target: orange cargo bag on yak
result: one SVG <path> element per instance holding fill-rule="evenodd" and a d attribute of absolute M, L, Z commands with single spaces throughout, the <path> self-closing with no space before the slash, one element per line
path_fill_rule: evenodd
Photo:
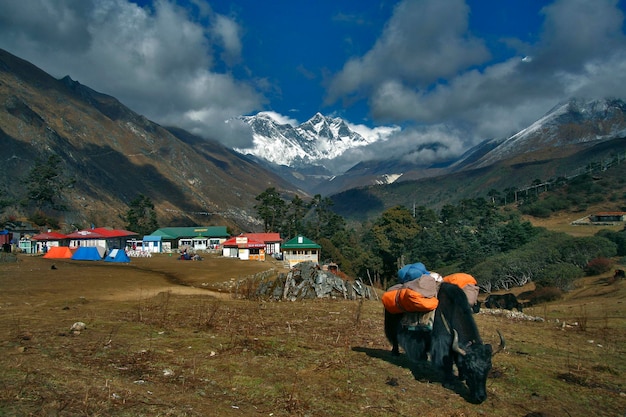
<path fill-rule="evenodd" d="M 453 274 L 445 276 L 442 281 L 457 285 L 463 290 L 468 300 L 469 306 L 474 306 L 477 301 L 479 290 L 476 279 L 473 276 L 466 273 L 453 273 Z"/>
<path fill-rule="evenodd" d="M 438 305 L 438 300 L 434 295 L 436 292 L 431 296 L 426 296 L 410 287 L 415 286 L 417 280 L 404 284 L 398 284 L 391 287 L 384 293 L 381 299 L 386 310 L 393 314 L 398 314 L 406 312 L 428 312 L 436 309 Z"/>

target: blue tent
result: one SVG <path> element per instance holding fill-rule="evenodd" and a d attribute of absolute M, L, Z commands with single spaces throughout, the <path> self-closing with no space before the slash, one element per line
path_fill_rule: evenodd
<path fill-rule="evenodd" d="M 80 246 L 73 255 L 71 259 L 74 260 L 81 260 L 96 261 L 103 260 L 99 252 L 97 247 L 92 247 Z"/>
<path fill-rule="evenodd" d="M 113 262 L 126 263 L 130 262 L 130 259 L 124 250 L 120 249 L 112 249 L 109 253 L 105 258 L 105 262 Z"/>

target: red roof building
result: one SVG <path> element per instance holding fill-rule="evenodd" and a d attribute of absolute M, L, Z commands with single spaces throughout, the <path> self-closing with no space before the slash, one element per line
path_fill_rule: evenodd
<path fill-rule="evenodd" d="M 223 256 L 237 258 L 244 260 L 254 260 L 265 261 L 265 242 L 253 239 L 246 235 L 242 235 L 231 238 L 222 243 Z"/>
<path fill-rule="evenodd" d="M 21 247 L 23 245 L 23 251 L 25 248 L 27 253 L 42 253 L 47 254 L 49 249 L 53 247 L 67 246 L 69 240 L 67 235 L 58 232 L 54 232 L 50 231 L 50 232 L 41 233 L 33 236 L 30 240 L 30 242 L 20 242 Z M 30 245 L 30 250 L 26 249 L 26 244 Z"/>
<path fill-rule="evenodd" d="M 43 241 L 58 241 L 67 239 L 67 235 L 57 232 L 44 232 L 46 233 L 41 233 L 36 235 L 31 238 L 32 240 Z"/>
<path fill-rule="evenodd" d="M 127 241 L 137 237 L 138 233 L 121 229 L 114 229 L 102 227 L 97 228 L 87 229 L 74 232 L 65 236 L 70 240 L 69 245 L 71 247 L 88 246 L 94 246 L 104 248 L 106 254 L 111 249 L 124 249 Z"/>
<path fill-rule="evenodd" d="M 265 243 L 265 250 L 266 254 L 270 255 L 277 254 L 281 252 L 281 248 L 282 240 L 279 233 L 245 233 L 244 235 L 251 239 L 263 242 Z"/>

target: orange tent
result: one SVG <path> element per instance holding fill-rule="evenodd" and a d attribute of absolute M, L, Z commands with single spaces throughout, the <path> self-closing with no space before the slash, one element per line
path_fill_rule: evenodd
<path fill-rule="evenodd" d="M 49 246 L 47 253 L 42 258 L 55 259 L 70 259 L 73 255 L 73 251 L 69 247 L 65 246 Z"/>

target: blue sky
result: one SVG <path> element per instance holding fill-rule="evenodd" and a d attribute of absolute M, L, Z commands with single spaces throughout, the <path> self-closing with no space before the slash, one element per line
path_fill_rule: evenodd
<path fill-rule="evenodd" d="M 252 139 L 246 127 L 231 120 L 238 115 L 269 111 L 279 120 L 300 123 L 318 113 L 338 116 L 373 132 L 384 126 L 401 126 L 391 138 L 349 156 L 355 161 L 396 153 L 431 160 L 455 156 L 487 138 L 507 136 L 533 122 L 558 103 L 571 97 L 594 98 L 612 97 L 626 98 L 626 38 L 624 21 L 625 1 L 613 0 L 431 0 L 377 1 L 316 0 L 259 2 L 252 0 L 213 1 L 197 0 L 32 0 L 26 1 L 0 0 L 0 47 L 31 62 L 58 78 L 66 75 L 101 92 L 115 96 L 132 109 L 163 125 L 176 125 L 233 147 L 246 148 Z M 420 146 L 433 141 L 447 145 L 436 149 Z M 426 153 L 410 152 L 418 147 Z"/>

